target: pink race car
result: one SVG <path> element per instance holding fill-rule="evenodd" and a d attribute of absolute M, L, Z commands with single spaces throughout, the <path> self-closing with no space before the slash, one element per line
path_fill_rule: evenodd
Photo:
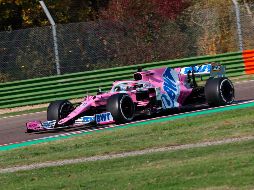
<path fill-rule="evenodd" d="M 179 68 L 160 68 L 144 71 L 140 69 L 134 75 L 134 80 L 126 81 L 115 81 L 110 91 L 105 93 L 100 91 L 95 95 L 85 97 L 83 101 L 79 105 L 75 107 L 67 100 L 60 100 L 50 103 L 47 110 L 47 121 L 43 122 L 39 121 L 31 121 L 26 123 L 27 132 L 49 130 L 66 127 L 70 127 L 90 125 L 100 125 L 114 123 L 124 123 L 132 121 L 137 115 L 150 115 L 174 108 L 180 108 L 186 105 L 191 104 L 206 102 L 211 106 L 217 106 L 231 104 L 234 100 L 234 87 L 231 81 L 224 76 L 225 70 L 224 66 L 216 63 L 212 63 L 199 66 L 194 66 Z M 203 75 L 210 75 L 204 86 L 198 86 L 196 82 L 197 77 L 202 78 Z"/>

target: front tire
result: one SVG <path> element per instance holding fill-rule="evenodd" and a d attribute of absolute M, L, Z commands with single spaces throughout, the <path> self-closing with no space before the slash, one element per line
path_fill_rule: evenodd
<path fill-rule="evenodd" d="M 220 77 L 222 78 L 211 78 L 207 80 L 205 87 L 205 95 L 207 103 L 211 106 L 221 106 L 225 105 L 230 104 L 234 101 L 234 88 L 233 84 L 229 79 L 225 77 Z"/>
<path fill-rule="evenodd" d="M 109 113 L 110 111 L 116 123 L 124 123 L 132 121 L 134 117 L 135 113 L 135 107 L 131 97 L 126 94 L 122 93 L 118 94 L 115 94 L 110 97 L 107 102 L 106 108 Z"/>
<path fill-rule="evenodd" d="M 49 121 L 56 120 L 56 123 L 58 123 L 58 121 L 68 116 L 68 115 L 74 108 L 72 104 L 67 100 L 58 100 L 51 103 L 50 104 L 47 109 L 47 120 Z"/>

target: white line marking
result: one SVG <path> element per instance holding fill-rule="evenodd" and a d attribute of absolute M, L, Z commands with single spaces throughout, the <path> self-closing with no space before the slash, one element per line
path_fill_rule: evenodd
<path fill-rule="evenodd" d="M 248 101 L 234 104 L 223 106 L 210 108 L 198 110 L 186 112 L 175 114 L 164 116 L 157 117 L 155 118 L 140 120 L 124 124 L 116 125 L 112 125 L 106 126 L 110 128 L 115 128 L 119 126 L 122 126 L 130 124 L 141 123 L 147 121 L 155 120 L 159 119 L 164 118 L 181 115 L 192 113 L 201 112 L 206 110 L 210 110 L 219 108 L 228 107 L 239 105 L 246 104 L 254 102 L 254 100 L 250 100 L 252 101 Z M 33 139 L 28 140 L 19 142 L 12 143 L 0 145 L 0 147 L 5 146 L 7 146 L 13 144 L 18 144 L 27 142 L 31 141 L 35 141 L 39 140 L 55 138 L 62 136 L 68 136 L 85 133 L 101 130 L 103 130 L 107 127 L 101 127 L 103 128 L 88 129 L 80 130 L 75 132 L 71 132 L 60 134 L 55 135 L 51 136 L 44 137 Z"/>
<path fill-rule="evenodd" d="M 141 123 L 145 121 L 156 120 L 161 118 L 165 118 L 175 116 L 187 114 L 192 113 L 200 112 L 208 110 L 211 110 L 219 108 L 229 107 L 239 105 L 246 104 L 254 102 L 254 100 L 250 100 L 252 101 L 249 101 L 238 103 L 233 104 L 229 105 L 222 106 L 209 108 L 197 110 L 186 112 L 175 114 L 164 116 L 156 117 L 154 118 L 141 120 L 128 123 L 128 124 L 132 124 L 141 122 Z M 117 125 L 120 126 L 127 125 L 125 124 L 119 124 L 121 125 Z"/>

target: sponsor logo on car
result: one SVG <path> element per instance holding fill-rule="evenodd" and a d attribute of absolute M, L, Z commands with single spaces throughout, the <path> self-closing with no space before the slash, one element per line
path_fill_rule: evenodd
<path fill-rule="evenodd" d="M 207 64 L 205 65 L 195 66 L 191 67 L 193 66 L 187 67 L 183 67 L 181 70 L 181 74 L 188 74 L 188 72 L 192 72 L 193 69 L 194 71 L 194 73 L 199 74 L 209 74 L 211 70 L 211 64 Z"/>
<path fill-rule="evenodd" d="M 113 118 L 110 112 L 105 112 L 107 113 L 96 114 L 95 117 L 97 123 L 104 122 L 112 121 L 113 119 Z"/>
<path fill-rule="evenodd" d="M 163 86 L 163 90 L 166 92 L 161 96 L 162 104 L 164 109 L 168 108 L 177 107 L 179 106 L 179 103 L 177 101 L 178 98 L 180 94 L 180 87 L 178 83 L 179 79 L 178 80 L 178 75 L 176 71 L 172 69 L 168 68 L 167 68 L 163 74 L 163 81 L 164 79 Z"/>
<path fill-rule="evenodd" d="M 97 114 L 93 116 L 85 116 L 81 117 L 75 121 L 75 124 L 86 124 L 90 123 L 94 121 L 96 121 L 96 123 L 100 123 L 98 124 L 103 123 L 112 122 L 113 120 L 112 114 L 110 112 L 106 112 L 106 113 Z"/>
<path fill-rule="evenodd" d="M 56 121 L 57 120 L 53 120 L 51 121 L 46 121 L 42 123 L 42 127 L 46 129 L 53 129 L 55 127 Z"/>

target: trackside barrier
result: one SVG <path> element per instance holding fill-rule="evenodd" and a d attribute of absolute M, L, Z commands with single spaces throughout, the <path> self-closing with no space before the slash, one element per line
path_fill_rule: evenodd
<path fill-rule="evenodd" d="M 203 56 L 172 60 L 148 63 L 136 65 L 121 67 L 99 70 L 69 74 L 59 76 L 55 76 L 40 78 L 19 81 L 3 83 L 0 84 L 0 108 L 9 108 L 28 105 L 32 105 L 46 103 L 59 99 L 71 99 L 84 97 L 87 93 L 91 94 L 95 94 L 98 88 L 100 88 L 105 91 L 110 89 L 113 81 L 127 79 L 132 79 L 134 73 L 138 67 L 142 67 L 144 69 L 150 69 L 160 67 L 180 67 L 203 64 L 210 62 L 219 62 L 226 66 L 227 76 L 232 77 L 241 76 L 247 74 L 254 74 L 254 50 L 246 50 L 242 52 L 235 52 L 209 56 Z"/>

